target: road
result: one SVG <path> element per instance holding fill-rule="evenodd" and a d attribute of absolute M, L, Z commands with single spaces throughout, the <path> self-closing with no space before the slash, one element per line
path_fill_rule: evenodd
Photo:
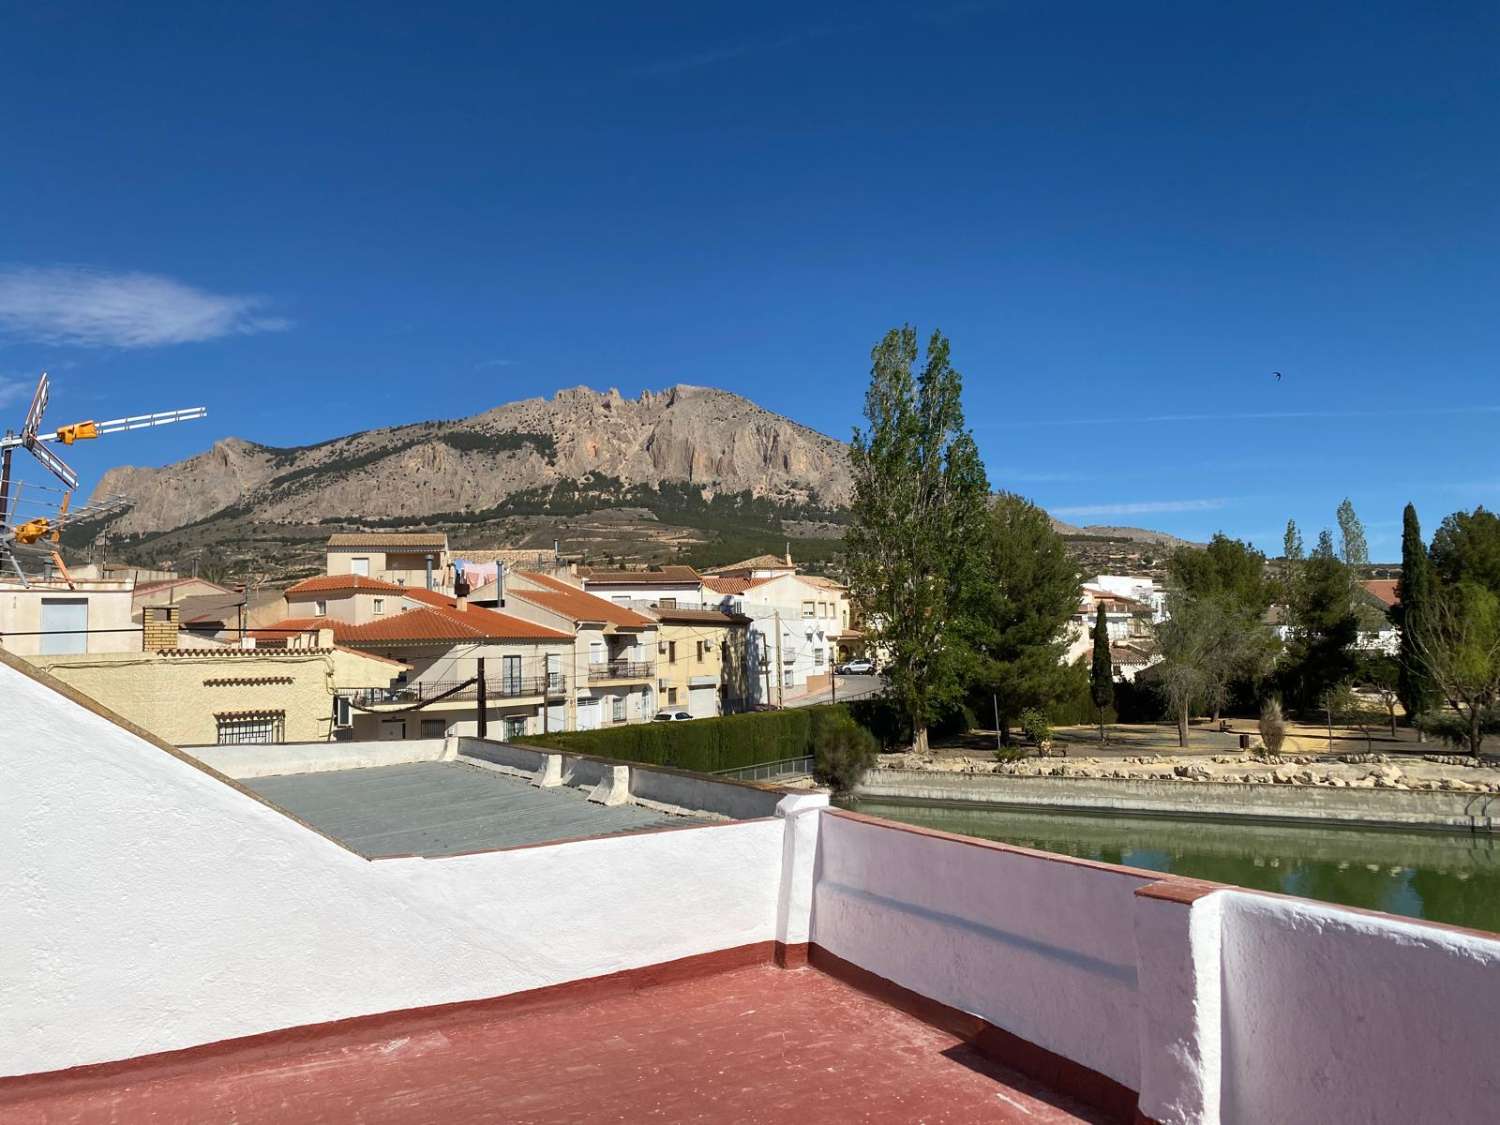
<path fill-rule="evenodd" d="M 826 690 L 794 697 L 789 696 L 785 697 L 785 706 L 789 708 L 799 708 L 832 702 L 835 694 L 838 701 L 850 701 L 872 695 L 879 691 L 884 683 L 882 677 L 877 675 L 836 676 L 836 693 Z"/>

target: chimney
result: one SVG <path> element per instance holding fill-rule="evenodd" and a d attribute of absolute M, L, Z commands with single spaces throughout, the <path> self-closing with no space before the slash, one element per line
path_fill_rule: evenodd
<path fill-rule="evenodd" d="M 503 609 L 505 605 L 505 590 L 506 562 L 499 561 L 496 568 L 496 600 L 497 608 Z"/>
<path fill-rule="evenodd" d="M 793 566 L 792 558 L 790 554 L 789 541 L 785 544 L 785 562 L 788 567 Z"/>
<path fill-rule="evenodd" d="M 466 611 L 468 602 L 466 594 L 455 597 L 455 608 L 462 613 Z"/>
<path fill-rule="evenodd" d="M 429 592 L 433 590 L 433 574 L 434 556 L 430 553 L 425 556 L 426 568 L 426 588 Z"/>
<path fill-rule="evenodd" d="M 180 626 L 180 606 L 173 604 L 146 607 L 143 623 L 143 650 L 150 651 L 165 649 L 175 649 L 178 645 L 178 638 Z"/>
<path fill-rule="evenodd" d="M 318 648 L 327 649 L 334 647 L 335 639 L 334 629 L 325 627 L 317 629 L 316 634 L 317 639 L 316 644 Z"/>

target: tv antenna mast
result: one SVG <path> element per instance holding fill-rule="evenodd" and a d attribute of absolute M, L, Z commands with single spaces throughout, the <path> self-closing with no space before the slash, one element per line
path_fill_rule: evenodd
<path fill-rule="evenodd" d="M 204 406 L 132 416 L 101 422 L 90 420 L 63 425 L 47 434 L 40 431 L 50 392 L 49 375 L 43 371 L 19 434 L 9 430 L 0 436 L 0 554 L 25 586 L 30 584 L 18 556 L 24 550 L 47 552 L 66 581 L 68 573 L 56 548 L 43 546 L 43 542 L 59 543 L 62 526 L 68 514 L 71 497 L 78 485 L 78 474 L 52 449 L 54 444 L 70 446 L 77 441 L 207 417 Z M 55 514 L 40 515 L 21 522 L 13 521 L 11 511 L 19 504 L 24 481 L 12 481 L 13 454 L 23 448 L 63 485 L 61 501 L 55 504 Z M 72 509 L 73 518 L 101 515 L 120 507 L 116 500 Z M 40 501 L 41 506 L 50 510 L 54 505 Z"/>

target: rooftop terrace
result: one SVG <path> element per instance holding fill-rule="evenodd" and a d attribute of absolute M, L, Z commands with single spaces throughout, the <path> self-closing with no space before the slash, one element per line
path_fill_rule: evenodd
<path fill-rule="evenodd" d="M 268 776 L 245 780 L 246 787 L 369 859 L 405 855 L 446 856 L 624 831 L 702 823 L 700 819 L 658 812 L 633 803 L 609 807 L 589 801 L 586 791 L 566 786 L 538 789 L 526 781 L 461 761 L 419 761 L 379 767 Z"/>

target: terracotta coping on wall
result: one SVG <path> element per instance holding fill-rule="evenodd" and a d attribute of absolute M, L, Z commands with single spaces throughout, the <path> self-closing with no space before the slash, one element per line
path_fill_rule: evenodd
<path fill-rule="evenodd" d="M 1230 885 L 1181 877 L 1152 882 L 1133 891 L 1136 896 L 1189 905 L 1210 894 L 1223 890 L 1236 889 Z"/>
<path fill-rule="evenodd" d="M 1036 1045 L 985 1020 L 902 986 L 812 944 L 808 951 L 808 964 L 848 985 L 960 1039 L 989 1058 L 1095 1108 L 1128 1125 L 1148 1125 L 1149 1120 L 1138 1113 L 1138 1092 L 1080 1063 Z"/>

